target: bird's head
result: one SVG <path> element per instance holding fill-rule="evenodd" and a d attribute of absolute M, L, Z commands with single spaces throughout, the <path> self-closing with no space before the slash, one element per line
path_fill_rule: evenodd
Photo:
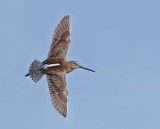
<path fill-rule="evenodd" d="M 80 68 L 90 71 L 95 72 L 95 71 L 84 67 L 79 64 L 78 62 L 74 61 L 69 61 L 69 62 L 70 71 L 68 72 L 70 72 L 75 69 Z"/>

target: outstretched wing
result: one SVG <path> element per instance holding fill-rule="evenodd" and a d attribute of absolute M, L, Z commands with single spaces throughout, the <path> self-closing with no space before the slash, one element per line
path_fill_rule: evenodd
<path fill-rule="evenodd" d="M 62 114 L 65 118 L 66 117 L 67 111 L 67 98 L 68 92 L 66 84 L 65 75 L 65 73 L 54 73 L 50 75 L 47 75 L 47 79 L 49 88 L 50 96 L 52 103 L 58 112 Z"/>
<path fill-rule="evenodd" d="M 70 30 L 69 15 L 67 16 L 65 16 L 60 22 L 57 26 L 54 33 L 52 44 L 51 44 L 48 56 L 51 57 L 65 57 L 68 49 L 69 48 L 70 40 Z"/>

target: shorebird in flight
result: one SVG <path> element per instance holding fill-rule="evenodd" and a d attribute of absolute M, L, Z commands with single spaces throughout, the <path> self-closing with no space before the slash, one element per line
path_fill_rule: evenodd
<path fill-rule="evenodd" d="M 67 113 L 67 97 L 68 93 L 66 81 L 65 76 L 66 73 L 69 73 L 75 69 L 80 68 L 94 72 L 96 72 L 95 71 L 81 66 L 78 62 L 74 61 L 67 61 L 66 58 L 67 51 L 69 47 L 70 41 L 70 27 L 69 16 L 65 16 L 60 22 L 57 26 L 54 33 L 53 40 L 51 44 L 47 59 L 42 62 L 38 61 L 39 60 L 34 60 L 30 66 L 28 74 L 24 75 L 26 76 L 30 76 L 34 82 L 37 82 L 43 77 L 41 76 L 46 75 L 49 88 L 50 96 L 52 103 L 58 112 L 61 114 L 65 117 L 66 117 Z"/>

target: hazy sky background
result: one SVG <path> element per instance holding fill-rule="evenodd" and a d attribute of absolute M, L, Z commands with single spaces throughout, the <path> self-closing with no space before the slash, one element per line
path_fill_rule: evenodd
<path fill-rule="evenodd" d="M 37 0 L 0 0 L 0 73 L 0 77 L 1 81 L 0 86 L 0 128 L 3 129 L 160 129 L 160 0 L 102 0 Z M 23 77 L 28 71 L 30 63 L 35 59 L 42 61 L 47 57 L 48 52 L 54 30 L 61 18 L 68 14 L 70 15 L 71 29 L 71 44 L 67 56 L 67 60 L 77 60 L 81 65 L 93 69 L 97 72 L 94 73 L 80 69 L 74 71 L 66 76 L 69 93 L 68 100 L 68 114 L 66 119 L 61 116 L 53 107 L 50 100 L 47 82 L 45 77 L 36 84 L 29 78 Z"/>

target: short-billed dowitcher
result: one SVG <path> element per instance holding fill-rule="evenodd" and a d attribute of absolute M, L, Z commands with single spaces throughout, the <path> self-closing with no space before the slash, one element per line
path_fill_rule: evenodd
<path fill-rule="evenodd" d="M 77 62 L 75 61 L 67 61 L 66 58 L 66 54 L 69 47 L 70 41 L 70 27 L 69 16 L 65 16 L 60 22 L 57 26 L 54 33 L 53 40 L 50 47 L 49 53 L 47 59 L 42 62 L 38 61 L 39 60 L 34 60 L 31 65 L 29 71 L 30 72 L 24 76 L 30 76 L 34 82 L 38 82 L 42 77 L 44 75 L 46 75 L 48 83 L 50 95 L 52 103 L 58 112 L 62 114 L 65 118 L 66 117 L 67 111 L 67 98 L 68 92 L 65 78 L 65 74 L 70 72 L 74 70 L 75 69 L 80 68 L 94 72 L 93 70 L 83 67 Z"/>

